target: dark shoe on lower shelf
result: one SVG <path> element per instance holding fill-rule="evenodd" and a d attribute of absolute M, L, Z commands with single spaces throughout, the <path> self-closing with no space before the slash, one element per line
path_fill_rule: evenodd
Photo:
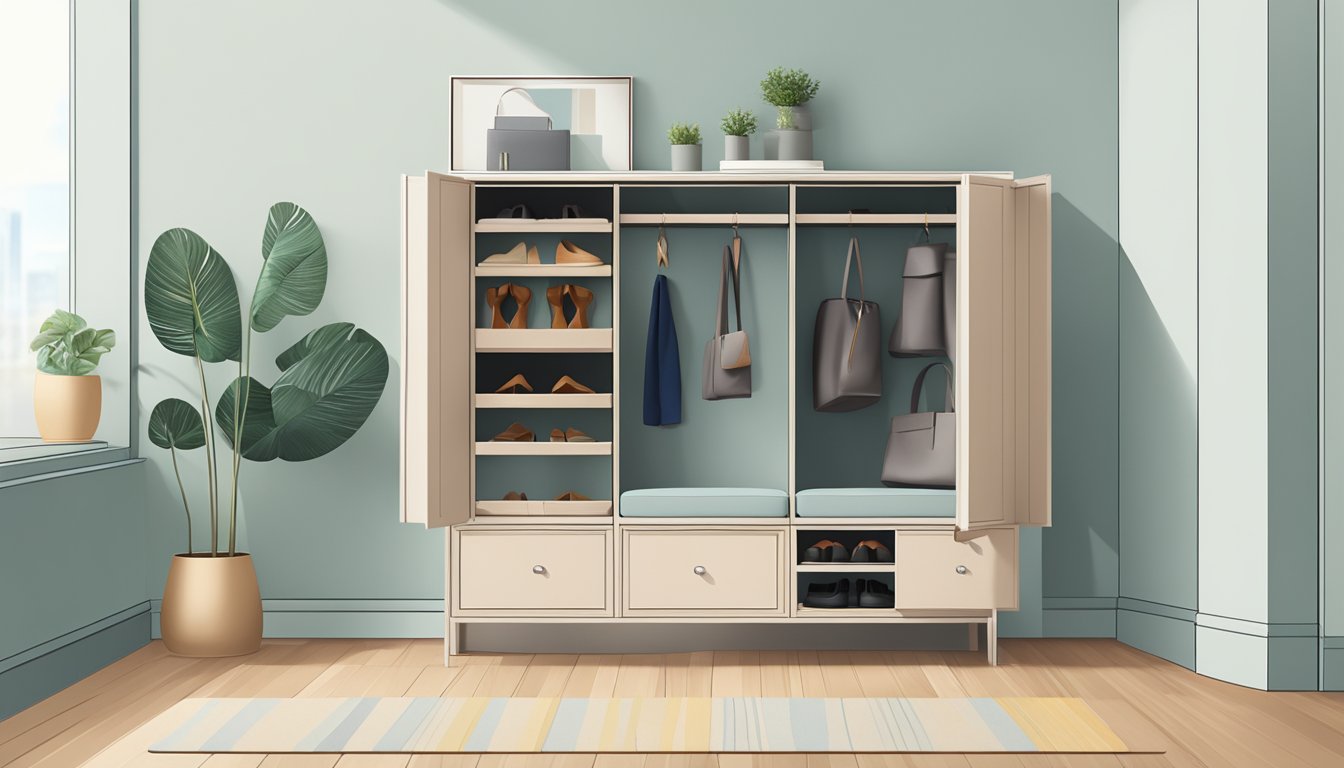
<path fill-rule="evenodd" d="M 894 593 L 882 582 L 876 579 L 871 579 L 866 582 L 864 589 L 858 598 L 858 607 L 886 609 L 894 608 Z"/>
<path fill-rule="evenodd" d="M 804 606 L 815 608 L 845 608 L 848 604 L 850 587 L 848 579 L 842 579 L 838 582 L 830 583 L 810 583 L 803 601 Z"/>

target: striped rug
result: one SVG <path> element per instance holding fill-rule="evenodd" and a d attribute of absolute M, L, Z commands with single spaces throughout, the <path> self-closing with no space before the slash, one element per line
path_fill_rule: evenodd
<path fill-rule="evenodd" d="M 230 698 L 186 699 L 158 717 L 177 725 L 150 751 L 209 753 L 388 753 L 855 752 L 1118 753 L 1134 751 L 1080 698 L 423 698 L 369 697 L 361 698 Z"/>

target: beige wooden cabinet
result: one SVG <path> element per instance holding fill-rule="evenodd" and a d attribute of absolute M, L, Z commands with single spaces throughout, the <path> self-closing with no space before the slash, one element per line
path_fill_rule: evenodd
<path fill-rule="evenodd" d="M 466 624 L 496 622 L 963 623 L 986 629 L 989 660 L 995 662 L 997 612 L 1018 606 L 1018 527 L 1051 524 L 1051 201 L 1049 176 L 1015 179 L 1009 174 L 859 172 L 781 173 L 509 173 L 450 175 L 431 173 L 402 179 L 401 520 L 447 530 L 447 653 L 457 654 Z M 957 253 L 955 358 L 958 450 L 955 497 L 945 516 L 798 515 L 797 492 L 827 485 L 824 450 L 801 438 L 825 427 L 810 410 L 810 328 L 818 287 L 810 259 L 821 241 L 830 252 L 856 229 L 877 239 L 934 227 Z M 753 254 L 748 278 L 779 287 L 768 303 L 784 329 L 769 328 L 759 336 L 773 411 L 721 408 L 712 418 L 765 418 L 788 445 L 761 444 L 762 455 L 779 456 L 770 489 L 784 498 L 779 517 L 725 517 L 675 509 L 663 517 L 622 515 L 622 492 L 645 486 L 621 478 L 647 478 L 633 462 L 666 461 L 677 487 L 719 486 L 722 482 L 699 482 L 695 462 L 667 458 L 734 449 L 710 441 L 687 443 L 708 418 L 697 411 L 680 433 L 639 433 L 643 452 L 622 451 L 638 426 L 644 360 L 630 358 L 642 345 L 649 317 L 647 261 L 652 228 L 735 226 L 768 231 L 766 252 Z M 807 583 L 852 576 L 880 581 L 894 593 L 894 608 L 810 608 L 802 605 Z M 892 562 L 829 564 L 802 562 L 808 543 L 824 537 L 880 540 L 892 549 Z M 585 285 L 598 296 L 590 327 L 553 327 L 546 289 L 567 284 Z M 527 328 L 494 327 L 485 289 L 504 284 L 530 285 L 532 301 Z M 700 335 L 680 339 L 684 401 L 698 396 Z M 483 263 L 519 240 L 542 246 L 540 263 Z M 576 242 L 602 259 L 601 265 L 556 264 L 553 254 L 560 240 Z M 854 444 L 879 445 L 889 411 L 846 423 L 865 432 Z M 552 393 L 552 379 L 574 369 L 595 384 L 591 393 Z M 536 442 L 493 442 L 492 435 L 514 420 L 538 427 Z M 548 424 L 585 424 L 592 442 L 548 441 Z M 517 369 L 528 375 L 535 391 L 495 391 Z M 531 206 L 531 217 L 504 220 L 495 213 L 520 203 Z M 581 218 L 560 218 L 562 204 L 582 207 Z M 511 483 L 545 489 L 522 500 Z M 715 288 L 679 279 L 678 290 L 711 291 Z M 585 499 L 551 497 L 582 484 Z M 903 403 L 910 393 L 891 389 L 883 394 Z"/>

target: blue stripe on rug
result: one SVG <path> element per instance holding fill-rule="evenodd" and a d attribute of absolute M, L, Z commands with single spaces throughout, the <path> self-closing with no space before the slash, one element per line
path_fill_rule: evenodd
<path fill-rule="evenodd" d="M 589 707 L 589 699 L 568 698 L 561 700 L 542 748 L 541 752 L 568 752 L 574 749 Z"/>
<path fill-rule="evenodd" d="M 974 698 L 969 700 L 1006 751 L 1037 752 L 1038 748 L 1010 714 L 1006 712 L 998 702 L 989 698 Z"/>
<path fill-rule="evenodd" d="M 202 706 L 185 722 L 159 743 L 167 749 L 171 749 L 192 729 L 219 705 L 219 701 L 211 699 Z"/>
<path fill-rule="evenodd" d="M 420 697 L 413 700 L 374 747 L 375 751 L 394 751 L 404 748 L 410 739 L 424 721 L 434 710 L 440 699 L 432 697 Z"/>
<path fill-rule="evenodd" d="M 364 697 L 359 699 L 356 705 L 334 729 L 319 741 L 315 751 L 324 752 L 338 752 L 343 748 L 350 738 L 373 710 L 380 699 L 372 697 Z"/>
<path fill-rule="evenodd" d="M 231 749 L 238 739 L 260 720 L 267 713 L 276 706 L 278 699 L 257 699 L 249 702 L 222 727 L 202 743 L 200 751 L 225 751 Z"/>
<path fill-rule="evenodd" d="M 813 698 L 790 698 L 790 723 L 792 728 L 795 751 L 826 751 L 829 747 L 829 736 L 827 728 L 825 705 L 822 700 Z"/>
<path fill-rule="evenodd" d="M 360 699 L 351 698 L 344 701 L 297 743 L 295 751 L 302 752 L 314 752 L 318 744 L 337 727 L 354 708 Z"/>
<path fill-rule="evenodd" d="M 502 718 L 503 713 L 508 702 L 508 698 L 493 698 L 485 708 L 465 744 L 463 750 L 469 752 L 482 752 L 488 749 L 491 739 Z"/>

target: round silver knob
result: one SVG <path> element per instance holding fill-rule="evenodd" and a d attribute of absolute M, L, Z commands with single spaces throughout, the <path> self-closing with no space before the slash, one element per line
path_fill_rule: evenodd
<path fill-rule="evenodd" d="M 545 574 L 546 570 L 544 566 L 538 564 L 533 566 L 532 571 L 535 574 Z"/>
<path fill-rule="evenodd" d="M 957 574 L 964 575 L 968 573 L 968 568 L 963 565 L 958 565 L 955 570 Z"/>
<path fill-rule="evenodd" d="M 704 566 L 698 565 L 693 568 L 693 572 L 697 575 L 702 575 L 706 574 L 707 570 Z"/>

